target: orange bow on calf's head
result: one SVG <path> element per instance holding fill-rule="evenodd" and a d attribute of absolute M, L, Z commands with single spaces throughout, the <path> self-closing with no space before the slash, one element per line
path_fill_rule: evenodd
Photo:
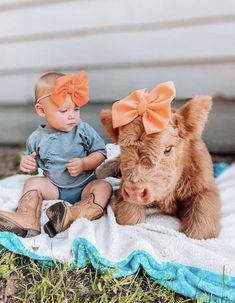
<path fill-rule="evenodd" d="M 86 73 L 82 70 L 79 75 L 65 76 L 59 77 L 56 81 L 56 86 L 52 93 L 51 94 L 51 98 L 54 103 L 59 107 L 63 105 L 65 101 L 66 95 L 70 95 L 72 100 L 77 106 L 82 107 L 88 102 L 89 94 L 88 78 Z"/>
<path fill-rule="evenodd" d="M 116 128 L 128 124 L 132 121 L 138 116 L 142 116 L 142 120 L 146 134 L 150 134 L 162 131 L 167 125 L 171 117 L 171 107 L 170 105 L 175 96 L 175 88 L 173 82 L 165 82 L 157 86 L 150 92 L 146 89 L 142 89 L 134 91 L 128 96 L 123 99 L 118 101 L 113 104 L 112 109 L 112 113 L 113 127 Z"/>

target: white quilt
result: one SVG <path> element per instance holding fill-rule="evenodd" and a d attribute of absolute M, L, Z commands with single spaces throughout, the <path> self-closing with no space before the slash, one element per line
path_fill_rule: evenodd
<path fill-rule="evenodd" d="M 177 218 L 161 215 L 149 216 L 144 223 L 133 226 L 122 226 L 117 224 L 111 206 L 107 210 L 107 214 L 98 220 L 91 222 L 83 218 L 75 221 L 68 230 L 58 235 L 54 238 L 50 238 L 43 230 L 41 234 L 32 238 L 21 238 L 6 232 L 0 232 L 0 243 L 12 251 L 27 255 L 36 259 L 47 260 L 51 258 L 61 261 L 75 262 L 81 266 L 85 266 L 85 260 L 88 256 L 94 265 L 101 264 L 106 268 L 114 267 L 119 269 L 115 271 L 115 276 L 122 276 L 133 273 L 137 270 L 140 264 L 153 278 L 158 279 L 161 283 L 187 296 L 194 296 L 199 297 L 203 294 L 217 302 L 224 296 L 228 299 L 222 302 L 235 302 L 235 162 L 216 179 L 222 201 L 222 229 L 218 238 L 206 240 L 194 240 L 187 237 L 182 233 L 178 232 L 179 222 Z M 22 189 L 23 183 L 28 177 L 24 175 L 17 175 L 0 181 L 0 209 L 15 210 Z M 41 220 L 42 226 L 47 220 L 45 212 L 46 208 L 57 201 L 44 201 Z M 117 153 L 116 147 L 109 146 L 110 157 Z M 119 179 L 109 178 L 108 180 L 116 187 L 119 183 Z"/>

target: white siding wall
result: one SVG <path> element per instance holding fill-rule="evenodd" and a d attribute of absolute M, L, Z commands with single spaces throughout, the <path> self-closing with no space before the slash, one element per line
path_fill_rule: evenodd
<path fill-rule="evenodd" d="M 32 106 L 34 85 L 35 81 L 42 73 L 54 70 L 75 73 L 82 69 L 87 70 L 90 78 L 91 94 L 91 101 L 82 113 L 82 117 L 102 133 L 98 112 L 105 106 L 104 102 L 111 102 L 125 96 L 132 90 L 146 87 L 150 89 L 160 82 L 171 80 L 175 82 L 178 99 L 201 94 L 235 96 L 235 0 L 87 0 L 0 0 L 0 143 L 23 143 L 39 122 Z M 231 153 L 235 153 L 235 111 L 234 99 L 228 100 L 216 98 L 204 136 L 211 151 Z"/>
<path fill-rule="evenodd" d="M 33 89 L 35 81 L 41 74 L 49 70 L 57 70 L 74 73 L 81 69 L 85 69 L 89 72 L 91 87 L 91 100 L 110 101 L 123 97 L 134 89 L 145 87 L 150 88 L 162 81 L 171 80 L 175 82 L 178 99 L 199 94 L 225 94 L 229 96 L 235 96 L 234 76 L 235 72 L 235 0 L 229 0 L 118 0 L 70 0 L 65 1 L 57 0 L 24 0 L 0 0 L 0 104 L 23 104 L 33 102 Z"/>

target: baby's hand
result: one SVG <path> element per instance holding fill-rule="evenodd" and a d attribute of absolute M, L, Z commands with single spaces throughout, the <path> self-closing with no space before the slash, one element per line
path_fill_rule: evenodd
<path fill-rule="evenodd" d="M 83 169 L 84 171 L 83 164 L 83 160 L 80 158 L 75 158 L 70 160 L 69 161 L 66 165 L 65 163 L 65 165 L 68 170 L 69 174 L 74 177 L 75 177 L 82 173 Z"/>
<path fill-rule="evenodd" d="M 37 154 L 35 153 L 37 152 L 34 152 L 29 155 L 24 156 L 21 160 L 20 165 L 20 169 L 22 172 L 29 173 L 35 172 L 37 169 L 37 164 L 35 158 Z"/>

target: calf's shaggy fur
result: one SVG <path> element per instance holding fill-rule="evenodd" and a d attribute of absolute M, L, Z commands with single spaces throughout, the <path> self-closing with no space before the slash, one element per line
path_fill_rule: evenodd
<path fill-rule="evenodd" d="M 112 140 L 120 145 L 121 152 L 119 162 L 117 158 L 105 167 L 107 174 L 110 166 L 112 172 L 116 170 L 115 165 L 119 164 L 122 178 L 121 187 L 114 200 L 113 205 L 116 219 L 119 224 L 131 225 L 143 222 L 151 207 L 155 212 L 178 216 L 181 222 L 181 231 L 191 238 L 200 239 L 205 239 L 218 236 L 220 229 L 220 199 L 213 175 L 212 162 L 206 146 L 202 140 L 201 135 L 208 117 L 212 104 L 211 98 L 207 96 L 200 96 L 192 99 L 178 109 L 172 109 L 171 119 L 168 125 L 162 132 L 148 135 L 144 131 L 141 116 L 137 118 L 127 125 L 114 129 L 112 125 L 112 114 L 110 109 L 101 110 L 101 121 Z"/>

